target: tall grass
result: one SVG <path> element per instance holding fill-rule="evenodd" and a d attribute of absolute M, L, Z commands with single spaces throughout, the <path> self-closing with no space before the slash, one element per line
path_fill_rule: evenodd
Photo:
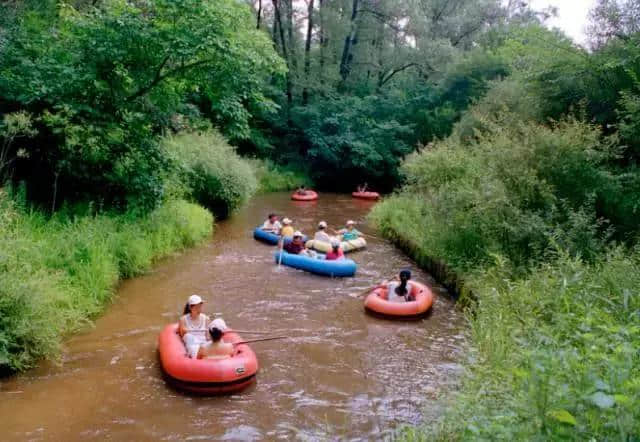
<path fill-rule="evenodd" d="M 276 164 L 268 160 L 257 159 L 253 159 L 249 161 L 258 181 L 258 193 L 265 193 L 292 190 L 297 188 L 303 185 L 310 188 L 313 183 L 308 174 L 304 171 Z"/>
<path fill-rule="evenodd" d="M 63 211 L 48 219 L 40 212 L 22 209 L 4 193 L 0 193 L 0 373 L 27 369 L 43 358 L 55 358 L 59 351 L 62 337 L 84 326 L 112 299 L 115 285 L 119 279 L 138 275 L 149 269 L 155 260 L 200 242 L 212 233 L 213 219 L 210 213 L 196 205 L 182 201 L 169 201 L 146 216 L 137 216 L 131 213 L 78 216 L 71 216 Z"/>
<path fill-rule="evenodd" d="M 384 236 L 406 246 L 420 263 L 431 257 L 447 264 L 464 281 L 463 300 L 467 301 L 471 340 L 460 391 L 451 399 L 449 413 L 436 425 L 404 430 L 400 436 L 405 440 L 635 440 L 640 434 L 640 249 L 631 250 L 612 244 L 611 239 L 627 240 L 638 231 L 629 230 L 628 220 L 637 216 L 635 188 L 626 186 L 630 173 L 620 174 L 616 167 L 617 149 L 610 141 L 603 138 L 597 128 L 571 119 L 551 127 L 528 123 L 498 124 L 487 120 L 484 131 L 468 141 L 452 136 L 410 157 L 402 167 L 408 184 L 400 193 L 375 206 L 370 216 Z M 472 289 L 474 298 L 464 298 Z"/>

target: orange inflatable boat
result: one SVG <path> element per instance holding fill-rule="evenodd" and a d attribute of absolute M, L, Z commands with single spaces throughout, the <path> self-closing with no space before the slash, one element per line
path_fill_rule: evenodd
<path fill-rule="evenodd" d="M 380 194 L 377 192 L 372 192 L 369 191 L 365 192 L 352 192 L 352 197 L 360 199 L 373 200 L 377 200 L 380 198 Z"/>
<path fill-rule="evenodd" d="M 247 344 L 242 344 L 235 346 L 235 351 L 232 356 L 222 359 L 195 359 L 189 358 L 182 340 L 177 332 L 178 324 L 174 323 L 165 327 L 158 338 L 158 349 L 161 365 L 167 381 L 179 389 L 198 394 L 222 394 L 235 392 L 243 389 L 254 382 L 258 369 L 258 362 L 255 354 Z M 233 343 L 243 341 L 238 334 L 231 331 L 225 331 L 223 340 Z"/>
<path fill-rule="evenodd" d="M 387 286 L 379 287 L 373 290 L 365 299 L 364 306 L 366 311 L 376 314 L 391 318 L 406 319 L 418 318 L 429 311 L 433 302 L 433 292 L 425 285 L 414 281 L 410 281 L 411 287 L 411 293 L 415 296 L 415 301 L 395 303 L 387 301 Z"/>
<path fill-rule="evenodd" d="M 291 197 L 292 200 L 301 201 L 313 201 L 318 199 L 318 195 L 315 191 L 311 190 L 307 190 L 305 194 L 303 195 L 299 194 L 296 192 L 293 193 Z"/>

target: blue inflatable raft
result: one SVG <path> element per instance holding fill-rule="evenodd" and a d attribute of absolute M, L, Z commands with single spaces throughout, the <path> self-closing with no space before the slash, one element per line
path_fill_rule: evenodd
<path fill-rule="evenodd" d="M 295 268 L 307 271 L 315 274 L 336 277 L 343 277 L 354 276 L 358 265 L 351 259 L 326 260 L 324 255 L 318 253 L 317 258 L 312 258 L 305 255 L 297 255 L 279 251 L 274 254 L 275 262 L 278 263 L 280 259 L 280 253 L 282 253 L 282 264 Z"/>
<path fill-rule="evenodd" d="M 269 244 L 277 245 L 277 244 L 280 239 L 280 235 L 269 232 L 263 230 L 258 226 L 254 231 L 253 235 L 255 239 L 265 242 Z M 290 237 L 284 237 L 284 244 L 288 243 L 293 239 Z M 303 235 L 303 241 L 307 242 L 307 237 Z"/>

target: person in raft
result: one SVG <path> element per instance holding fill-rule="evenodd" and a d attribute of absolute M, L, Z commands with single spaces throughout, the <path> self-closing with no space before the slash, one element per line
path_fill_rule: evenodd
<path fill-rule="evenodd" d="M 342 234 L 342 241 L 349 241 L 357 239 L 363 234 L 354 228 L 355 222 L 352 220 L 348 220 L 346 224 L 346 229 L 341 229 L 338 233 Z"/>
<path fill-rule="evenodd" d="M 197 356 L 200 346 L 206 343 L 208 339 L 206 331 L 209 324 L 210 318 L 202 312 L 203 300 L 199 295 L 195 294 L 189 297 L 184 309 L 183 316 L 179 319 L 178 333 L 183 340 L 189 357 L 194 358 Z M 225 322 L 219 318 L 210 323 L 223 330 L 227 328 Z"/>
<path fill-rule="evenodd" d="M 268 219 L 264 222 L 261 228 L 262 230 L 273 233 L 278 234 L 279 234 L 280 230 L 281 230 L 282 226 L 278 219 L 277 215 L 272 213 L 268 215 Z"/>
<path fill-rule="evenodd" d="M 293 240 L 282 247 L 284 251 L 291 254 L 295 254 L 306 255 L 311 257 L 315 257 L 316 253 L 307 249 L 303 240 L 303 236 L 300 231 L 296 231 L 293 235 Z"/>
<path fill-rule="evenodd" d="M 340 242 L 339 241 L 334 239 L 331 242 L 332 249 L 326 254 L 326 260 L 334 260 L 343 259 L 344 257 L 344 253 L 340 246 Z"/>
<path fill-rule="evenodd" d="M 365 181 L 364 185 L 360 185 L 357 187 L 357 191 L 358 193 L 362 193 L 366 192 L 366 190 L 368 186 L 368 185 Z"/>
<path fill-rule="evenodd" d="M 197 359 L 222 359 L 231 356 L 234 352 L 234 348 L 233 344 L 225 342 L 222 338 L 223 334 L 222 330 L 214 325 L 210 327 L 208 331 L 210 336 L 211 341 L 205 343 L 199 346 L 197 354 Z"/>
<path fill-rule="evenodd" d="M 326 222 L 324 221 L 320 221 L 318 225 L 318 230 L 315 234 L 314 236 L 314 240 L 319 241 L 328 242 L 326 243 L 331 243 L 333 239 L 330 235 L 327 234 L 326 230 L 328 226 Z"/>
<path fill-rule="evenodd" d="M 292 225 L 292 220 L 289 220 L 291 219 L 285 217 L 282 222 L 283 226 L 280 231 L 280 235 L 283 237 L 288 236 L 286 237 L 291 237 L 293 236 L 295 231 Z"/>
<path fill-rule="evenodd" d="M 296 190 L 296 194 L 301 195 L 306 195 L 307 193 L 307 191 L 304 185 L 302 185 Z"/>
<path fill-rule="evenodd" d="M 397 277 L 387 284 L 387 301 L 397 303 L 415 301 L 415 298 L 412 294 L 412 286 L 409 281 L 411 277 L 411 272 L 406 269 L 399 272 L 399 280 Z"/>

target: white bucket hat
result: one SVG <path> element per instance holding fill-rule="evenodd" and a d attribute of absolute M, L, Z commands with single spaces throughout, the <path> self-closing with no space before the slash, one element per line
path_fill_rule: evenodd
<path fill-rule="evenodd" d="M 353 225 L 356 223 L 352 220 L 348 220 L 346 223 L 346 225 Z"/>
<path fill-rule="evenodd" d="M 204 302 L 200 296 L 196 294 L 192 294 L 188 299 L 188 304 L 191 305 L 195 305 L 200 304 Z"/>
<path fill-rule="evenodd" d="M 303 237 L 303 234 L 299 231 L 295 231 L 293 235 L 293 237 Z"/>
<path fill-rule="evenodd" d="M 318 227 L 322 228 L 326 228 L 327 226 L 327 222 L 325 221 L 320 221 L 318 225 Z"/>
<path fill-rule="evenodd" d="M 292 221 L 288 218 L 285 217 L 282 221 L 283 224 L 291 224 Z"/>

